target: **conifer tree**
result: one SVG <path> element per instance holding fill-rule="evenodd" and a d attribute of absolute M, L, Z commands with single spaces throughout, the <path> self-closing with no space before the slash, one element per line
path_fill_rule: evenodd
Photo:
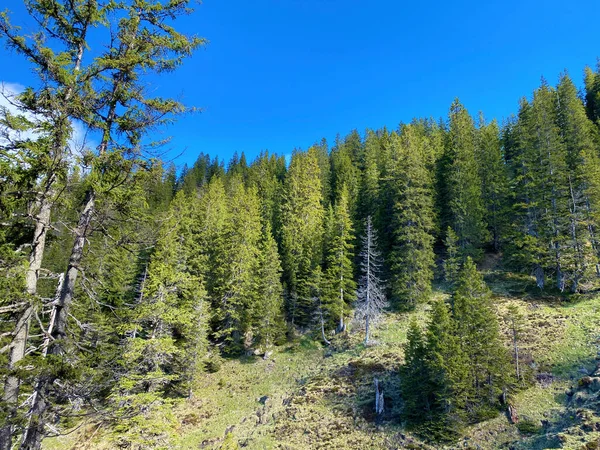
<path fill-rule="evenodd" d="M 359 134 L 355 131 L 347 136 L 343 142 L 338 138 L 336 141 L 336 145 L 332 150 L 330 157 L 331 162 L 332 200 L 338 199 L 341 194 L 342 189 L 347 189 L 348 193 L 348 203 L 351 215 L 353 218 L 356 212 L 358 199 L 358 191 L 360 187 L 360 173 L 354 156 L 362 153 L 362 146 Z"/>
<path fill-rule="evenodd" d="M 64 357 L 68 337 L 67 330 L 70 310 L 75 298 L 76 283 L 93 219 L 104 202 L 121 202 L 126 206 L 129 191 L 125 188 L 136 182 L 135 169 L 143 169 L 146 165 L 137 160 L 144 135 L 151 127 L 164 123 L 171 115 L 185 110 L 177 101 L 148 97 L 141 86 L 140 76 L 148 72 L 163 72 L 173 70 L 204 41 L 178 33 L 170 24 L 171 20 L 190 12 L 186 1 L 164 4 L 151 4 L 147 2 L 98 4 L 94 2 L 82 1 L 76 5 L 82 10 L 73 14 L 94 17 L 96 21 L 110 28 L 111 39 L 105 51 L 96 57 L 85 67 L 77 67 L 72 76 L 85 78 L 83 93 L 76 99 L 69 101 L 73 106 L 68 113 L 67 118 L 80 120 L 89 128 L 102 134 L 96 154 L 89 152 L 84 159 L 90 170 L 85 179 L 86 188 L 76 225 L 73 229 L 74 239 L 60 292 L 56 304 L 56 312 L 48 353 L 54 357 Z M 45 425 L 47 408 L 52 401 L 49 392 L 57 378 L 57 374 L 50 374 L 39 381 L 30 415 L 30 421 L 25 431 L 22 448 L 32 449 L 40 447 L 42 438 L 46 434 Z M 60 14 L 55 24 L 59 30 L 70 29 L 71 23 L 64 16 L 65 11 L 73 11 L 72 5 L 50 4 L 34 1 L 32 9 L 39 11 L 43 24 L 50 12 Z M 81 42 L 81 49 L 89 45 L 77 30 L 67 43 L 72 44 Z M 59 82 L 67 79 L 71 68 L 60 68 L 54 78 Z M 109 16 L 118 16 L 120 20 L 108 20 Z M 26 40 L 17 40 L 16 44 L 24 44 Z"/>
<path fill-rule="evenodd" d="M 456 331 L 456 325 L 444 301 L 436 301 L 433 306 L 426 334 L 427 356 L 427 363 L 435 399 L 433 404 L 434 420 L 438 421 L 442 426 L 439 431 L 440 437 L 456 435 L 464 421 L 465 396 L 468 380 L 468 361 L 460 346 L 460 339 Z"/>
<path fill-rule="evenodd" d="M 323 301 L 330 317 L 337 319 L 337 332 L 345 331 L 346 326 L 344 318 L 349 312 L 350 306 L 356 297 L 356 284 L 354 280 L 353 255 L 354 247 L 353 243 L 354 237 L 354 231 L 348 205 L 348 194 L 346 189 L 342 188 L 340 195 L 336 202 L 332 211 L 329 240 L 326 244 L 327 249 L 326 272 L 327 293 Z"/>
<path fill-rule="evenodd" d="M 336 199 L 332 194 L 331 164 L 331 162 L 327 140 L 323 138 L 319 144 L 315 144 L 311 148 L 317 159 L 320 172 L 322 195 L 323 203 L 326 207 Z"/>
<path fill-rule="evenodd" d="M 600 193 L 600 162 L 594 137 L 594 127 L 585 114 L 584 106 L 578 97 L 576 87 L 566 73 L 561 79 L 557 89 L 558 101 L 558 124 L 565 147 L 568 173 L 566 179 L 568 191 L 569 225 L 565 245 L 565 265 L 572 292 L 576 292 L 589 279 L 598 260 L 598 247 L 596 232 L 599 216 L 595 211 L 599 211 L 600 203 L 596 194 Z"/>
<path fill-rule="evenodd" d="M 364 167 L 361 180 L 359 207 L 359 215 L 363 220 L 370 216 L 376 219 L 380 214 L 380 177 L 379 160 L 382 150 L 379 138 L 373 130 L 368 130 L 366 134 L 363 165 Z"/>
<path fill-rule="evenodd" d="M 281 282 L 281 264 L 276 243 L 272 235 L 270 226 L 267 221 L 263 227 L 260 245 L 260 252 L 257 277 L 258 277 L 258 289 L 256 305 L 254 308 L 253 327 L 256 343 L 266 349 L 275 343 L 285 330 L 284 316 L 283 289 Z"/>
<path fill-rule="evenodd" d="M 271 230 L 276 230 L 279 224 L 279 210 L 278 206 L 281 200 L 282 190 L 282 185 L 279 172 L 278 159 L 276 155 L 271 155 L 267 152 L 262 152 L 258 157 L 251 165 L 248 171 L 248 185 L 256 187 L 260 199 L 261 207 L 261 215 L 264 221 L 269 221 Z"/>
<path fill-rule="evenodd" d="M 121 360 L 121 374 L 110 398 L 119 418 L 115 430 L 120 433 L 122 440 L 140 446 L 150 446 L 167 439 L 173 432 L 165 422 L 156 417 L 169 412 L 173 402 L 164 398 L 164 394 L 179 387 L 188 389 L 192 379 L 197 374 L 206 349 L 204 338 L 206 334 L 207 312 L 204 306 L 204 292 L 201 280 L 189 273 L 188 257 L 195 250 L 190 245 L 190 228 L 191 220 L 184 193 L 179 191 L 162 223 L 156 247 L 151 259 L 140 300 L 131 314 L 129 336 L 125 342 L 126 349 Z"/>
<path fill-rule="evenodd" d="M 452 228 L 448 227 L 446 231 L 446 237 L 444 241 L 446 249 L 446 254 L 443 263 L 444 275 L 445 281 L 449 283 L 453 287 L 458 278 L 458 274 L 460 267 L 460 260 L 457 247 L 458 237 Z"/>
<path fill-rule="evenodd" d="M 384 308 L 387 306 L 385 295 L 385 287 L 380 277 L 382 262 L 380 251 L 378 249 L 378 237 L 370 215 L 366 221 L 364 234 L 362 238 L 362 248 L 359 256 L 360 260 L 360 276 L 355 313 L 356 320 L 360 322 L 364 321 L 365 327 L 365 345 L 369 345 L 371 327 L 375 326 L 380 319 Z"/>
<path fill-rule="evenodd" d="M 460 348 L 468 362 L 468 384 L 465 388 L 465 405 L 471 416 L 475 418 L 488 413 L 491 407 L 497 406 L 499 396 L 505 387 L 509 364 L 506 350 L 502 343 L 498 322 L 491 301 L 491 293 L 471 258 L 468 257 L 460 271 L 456 290 L 453 295 L 452 300 L 453 317 Z"/>
<path fill-rule="evenodd" d="M 485 208 L 482 198 L 482 185 L 476 158 L 475 126 L 472 118 L 462 104 L 456 99 L 450 108 L 449 121 L 449 129 L 446 148 L 446 152 L 448 163 L 445 179 L 446 198 L 448 203 L 448 215 L 446 224 L 453 228 L 458 237 L 458 246 L 462 255 L 477 257 L 481 256 L 481 246 L 486 242 L 487 236 L 485 217 Z"/>
<path fill-rule="evenodd" d="M 246 334 L 251 328 L 251 311 L 257 306 L 258 282 L 257 276 L 260 251 L 259 245 L 261 234 L 259 200 L 254 188 L 245 188 L 241 176 L 234 176 L 230 181 L 228 193 L 228 219 L 224 225 L 223 236 L 216 248 L 210 293 L 213 307 L 211 319 L 214 337 L 225 353 L 239 353 L 247 343 Z"/>
<path fill-rule="evenodd" d="M 394 227 L 393 244 L 389 258 L 391 263 L 390 280 L 392 294 L 404 307 L 413 308 L 417 303 L 427 300 L 430 293 L 433 276 L 434 255 L 433 248 L 433 229 L 435 224 L 433 206 L 432 178 L 426 162 L 424 138 L 414 125 L 403 126 L 400 136 L 392 132 L 391 140 L 395 163 L 392 174 L 393 184 L 395 188 L 392 222 Z"/>
<path fill-rule="evenodd" d="M 293 157 L 286 177 L 281 212 L 281 226 L 284 272 L 288 290 L 287 313 L 291 323 L 303 327 L 308 325 L 312 318 L 314 310 L 314 304 L 310 286 L 315 284 L 313 278 L 315 268 L 321 264 L 323 255 L 323 227 L 324 213 L 321 195 L 322 195 L 320 172 L 317 158 L 313 150 L 305 153 L 296 152 Z"/>
<path fill-rule="evenodd" d="M 418 423 L 426 420 L 430 420 L 432 416 L 432 409 L 436 400 L 435 395 L 435 387 L 432 382 L 432 375 L 429 370 L 427 362 L 428 358 L 428 350 L 426 341 L 422 330 L 414 318 L 410 322 L 407 334 L 407 342 L 404 347 L 404 359 L 405 363 L 402 371 L 401 384 L 404 416 L 412 423 Z"/>
<path fill-rule="evenodd" d="M 30 199 L 27 215 L 33 220 L 35 229 L 30 243 L 29 266 L 26 270 L 24 298 L 33 300 L 37 294 L 37 284 L 44 257 L 48 232 L 51 222 L 51 210 L 59 196 L 65 175 L 69 150 L 68 140 L 72 134 L 72 126 L 69 119 L 84 102 L 80 72 L 86 47 L 87 32 L 103 20 L 106 12 L 90 6 L 91 2 L 82 0 L 72 3 L 69 8 L 59 5 L 36 1 L 27 1 L 28 11 L 38 23 L 44 23 L 44 28 L 37 30 L 35 37 L 23 35 L 19 28 L 11 24 L 8 12 L 0 13 L 0 38 L 18 54 L 26 58 L 33 66 L 42 86 L 38 89 L 27 88 L 23 94 L 8 99 L 22 112 L 14 116 L 2 107 L 3 150 L 2 159 L 20 159 L 19 183 L 11 185 L 14 190 L 6 195 Z M 30 302 L 15 319 L 15 327 L 10 345 L 8 366 L 12 371 L 25 355 L 28 344 L 30 324 L 37 310 L 37 305 Z M 9 405 L 11 419 L 0 430 L 0 449 L 9 450 L 15 435 L 12 420 L 17 414 L 16 406 L 21 382 L 16 374 L 8 374 L 4 384 L 3 400 Z M 37 139 L 22 138 L 17 134 L 23 131 L 32 131 Z"/>
<path fill-rule="evenodd" d="M 598 60 L 595 72 L 589 67 L 585 67 L 585 103 L 587 115 L 589 119 L 598 126 L 600 127 L 600 60 Z"/>
<path fill-rule="evenodd" d="M 516 201 L 514 205 L 516 218 L 509 252 L 514 260 L 519 264 L 530 269 L 536 277 L 538 286 L 543 289 L 546 272 L 554 274 L 557 288 L 562 291 L 565 287 L 564 257 L 569 225 L 567 160 L 565 147 L 560 135 L 557 119 L 557 93 L 543 81 L 541 87 L 535 91 L 532 103 L 523 100 L 516 132 L 518 136 L 518 148 L 513 159 L 515 178 L 514 177 Z"/>
<path fill-rule="evenodd" d="M 476 158 L 479 169 L 479 174 L 482 184 L 482 199 L 486 211 L 485 220 L 491 235 L 493 249 L 497 252 L 500 248 L 502 240 L 506 238 L 508 208 L 509 182 L 507 169 L 502 156 L 499 127 L 495 120 L 487 125 L 481 113 L 476 138 Z"/>

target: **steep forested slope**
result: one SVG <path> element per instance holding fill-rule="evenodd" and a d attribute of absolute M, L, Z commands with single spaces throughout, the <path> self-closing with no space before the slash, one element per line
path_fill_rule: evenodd
<path fill-rule="evenodd" d="M 599 329 L 597 292 L 600 285 L 600 157 L 599 112 L 600 70 L 587 69 L 581 95 L 568 74 L 562 74 L 555 87 L 546 81 L 519 105 L 518 114 L 502 122 L 473 117 L 457 98 L 442 120 L 417 118 L 394 129 L 354 131 L 330 145 L 324 140 L 286 158 L 264 152 L 251 162 L 237 154 L 226 166 L 218 157 L 201 154 L 192 168 L 163 168 L 151 132 L 187 109 L 175 100 L 149 97 L 144 88 L 148 76 L 170 72 L 205 41 L 176 32 L 176 19 L 191 12 L 185 0 L 160 3 L 81 0 L 68 4 L 32 0 L 30 11 L 40 26 L 38 37 L 24 35 L 1 14 L 0 37 L 33 65 L 40 83 L 11 99 L 18 111 L 2 110 L 0 160 L 0 359 L 3 388 L 0 421 L 0 449 L 66 445 L 133 448 L 269 446 L 305 448 L 471 445 L 495 448 L 503 445 L 530 448 L 589 446 L 598 438 L 598 379 L 594 364 Z M 76 149 L 71 138 L 75 122 L 100 137 L 96 149 Z M 97 29 L 107 43 L 102 54 L 88 54 L 88 30 Z M 376 403 L 374 379 L 380 392 Z"/>

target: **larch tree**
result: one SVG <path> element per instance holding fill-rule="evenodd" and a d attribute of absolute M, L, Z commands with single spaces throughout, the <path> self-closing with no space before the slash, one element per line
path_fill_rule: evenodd
<path fill-rule="evenodd" d="M 170 23 L 179 16 L 189 14 L 188 1 L 171 2 L 166 4 L 138 1 L 131 3 L 108 3 L 84 2 L 81 14 L 90 14 L 96 17 L 106 15 L 102 23 L 109 27 L 110 39 L 106 50 L 94 59 L 76 75 L 85 78 L 83 93 L 80 97 L 86 100 L 83 104 L 69 112 L 69 117 L 83 121 L 87 127 L 100 133 L 101 139 L 96 153 L 87 153 L 83 159 L 91 168 L 85 180 L 87 187 L 79 212 L 77 223 L 73 230 L 74 238 L 67 267 L 56 303 L 55 319 L 49 332 L 52 338 L 47 353 L 58 358 L 64 356 L 68 339 L 67 330 L 71 306 L 75 298 L 76 283 L 86 243 L 100 202 L 112 196 L 127 195 L 127 190 L 119 189 L 135 178 L 135 171 L 145 165 L 137 162 L 144 135 L 152 128 L 166 122 L 174 114 L 184 111 L 183 106 L 175 100 L 149 97 L 143 89 L 143 75 L 149 72 L 159 73 L 173 70 L 204 41 L 195 37 L 189 37 L 178 32 Z M 46 413 L 50 399 L 49 392 L 58 374 L 49 374 L 38 382 L 35 397 L 21 447 L 25 449 L 38 449 L 45 434 Z M 70 23 L 61 17 L 58 25 L 70 27 Z M 56 9 L 53 1 L 52 11 L 71 10 L 67 6 Z"/>

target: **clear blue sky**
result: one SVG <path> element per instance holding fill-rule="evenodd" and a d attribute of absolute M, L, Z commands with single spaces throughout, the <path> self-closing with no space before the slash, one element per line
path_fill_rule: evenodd
<path fill-rule="evenodd" d="M 516 111 L 519 97 L 530 94 L 544 76 L 554 85 L 561 70 L 567 69 L 578 85 L 582 85 L 582 72 L 585 65 L 594 65 L 600 53 L 600 37 L 598 33 L 599 1 L 517 0 L 491 1 L 449 1 L 259 0 L 205 0 L 192 16 L 183 20 L 180 27 L 209 39 L 210 43 L 175 73 L 162 76 L 156 80 L 155 93 L 180 97 L 188 104 L 204 108 L 203 113 L 181 118 L 164 132 L 173 136 L 171 155 L 186 151 L 176 162 L 178 166 L 194 161 L 199 152 L 206 152 L 226 160 L 236 151 L 244 151 L 250 159 L 264 149 L 287 155 L 296 147 L 305 148 L 325 136 L 331 144 L 337 133 L 344 135 L 354 128 L 362 132 L 365 128 L 394 127 L 416 116 L 445 116 L 453 97 L 459 97 L 474 116 L 481 109 L 488 118 L 503 118 Z M 28 85 L 33 81 L 26 64 L 16 55 L 2 51 L 0 55 L 0 80 Z M 20 0 L 3 0 L 1 5 L 15 11 L 15 23 L 26 23 Z"/>

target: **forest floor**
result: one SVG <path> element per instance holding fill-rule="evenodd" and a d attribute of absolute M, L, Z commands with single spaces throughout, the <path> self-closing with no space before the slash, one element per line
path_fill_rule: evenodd
<path fill-rule="evenodd" d="M 403 361 L 403 346 L 411 316 L 425 323 L 430 308 L 426 305 L 410 313 L 389 313 L 373 335 L 374 345 L 366 347 L 362 344 L 363 334 L 350 332 L 335 338 L 330 348 L 304 336 L 298 342 L 277 348 L 268 359 L 256 356 L 225 360 L 218 371 L 201 375 L 192 399 L 181 404 L 176 411 L 181 423 L 173 449 L 195 449 L 243 448 L 252 449 L 392 449 L 401 448 L 534 449 L 561 448 L 590 450 L 600 448 L 600 379 L 589 378 L 600 362 L 600 294 L 571 296 L 541 295 L 530 278 L 496 270 L 493 264 L 483 271 L 493 292 L 501 324 L 509 305 L 516 304 L 526 320 L 521 341 L 522 364 L 530 381 L 525 388 L 511 397 L 520 419 L 518 424 L 511 424 L 504 414 L 468 428 L 460 441 L 451 445 L 429 444 L 407 432 L 400 421 L 399 368 Z M 48 440 L 44 447 L 48 449 L 111 449 L 108 436 L 91 423 L 66 436 Z M 382 381 L 386 408 L 385 415 L 377 420 L 374 414 L 374 378 Z M 448 295 L 438 289 L 436 297 Z"/>

